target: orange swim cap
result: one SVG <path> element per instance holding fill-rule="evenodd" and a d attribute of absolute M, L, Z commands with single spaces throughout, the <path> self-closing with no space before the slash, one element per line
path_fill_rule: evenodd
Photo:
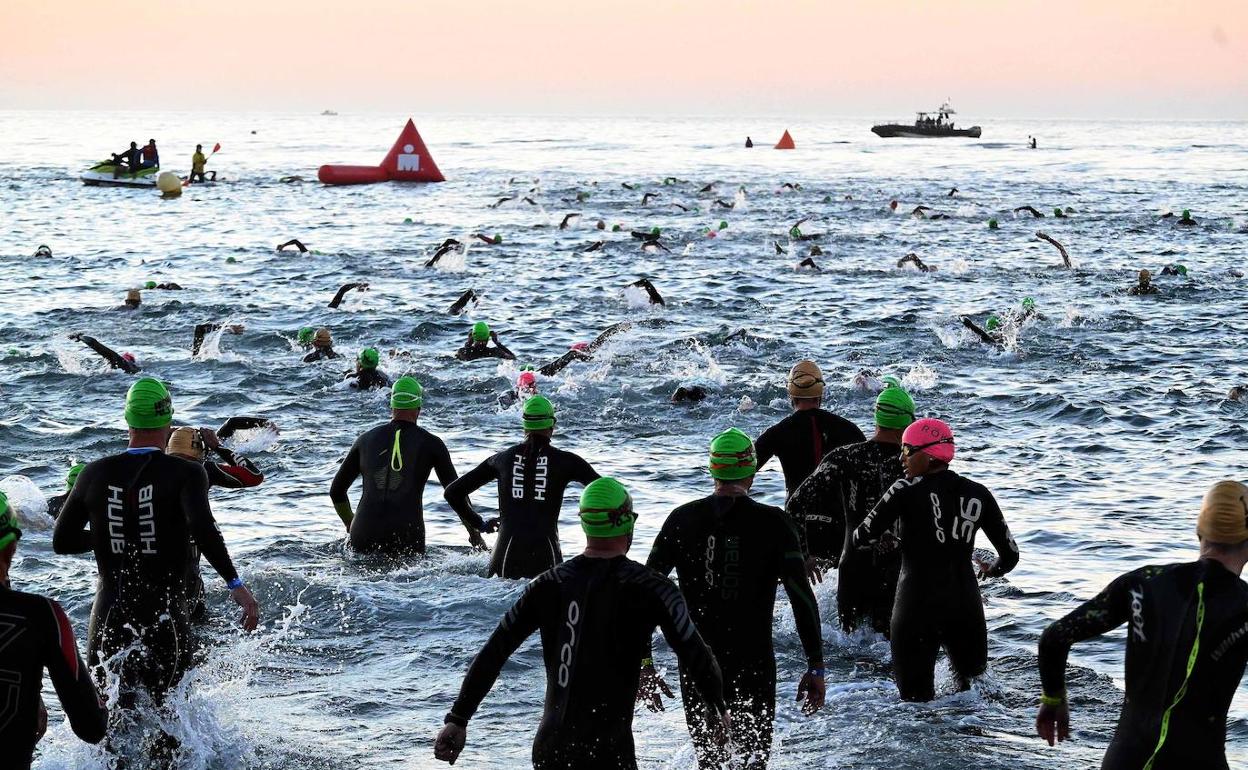
<path fill-rule="evenodd" d="M 1198 519 L 1197 534 L 1202 540 L 1227 545 L 1236 545 L 1248 540 L 1248 487 L 1236 481 L 1224 480 L 1214 485 L 1205 496 Z"/>
<path fill-rule="evenodd" d="M 813 361 L 803 360 L 795 364 L 790 371 L 787 382 L 787 391 L 791 397 L 800 398 L 821 398 L 824 393 L 824 383 L 821 370 Z"/>

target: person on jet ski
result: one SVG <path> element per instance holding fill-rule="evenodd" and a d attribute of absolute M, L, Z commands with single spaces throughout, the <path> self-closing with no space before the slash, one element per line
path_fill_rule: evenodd
<path fill-rule="evenodd" d="M 144 147 L 141 152 L 141 163 L 139 167 L 143 169 L 152 168 L 159 168 L 159 157 L 155 140 L 150 138 L 149 144 Z"/>
<path fill-rule="evenodd" d="M 123 173 L 134 173 L 139 167 L 141 153 L 137 146 L 137 143 L 132 141 L 128 150 L 124 150 L 119 154 L 111 154 L 112 162 L 115 167 L 114 172 L 114 178 Z"/>

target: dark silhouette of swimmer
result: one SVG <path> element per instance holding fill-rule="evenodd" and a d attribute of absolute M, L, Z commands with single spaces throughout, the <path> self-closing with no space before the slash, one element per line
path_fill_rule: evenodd
<path fill-rule="evenodd" d="M 666 306 L 666 304 L 663 298 L 648 278 L 643 278 L 631 284 L 631 286 L 641 288 L 645 290 L 649 298 L 649 304 L 654 305 Z"/>
<path fill-rule="evenodd" d="M 281 244 L 276 247 L 276 251 L 282 251 L 287 247 L 293 246 L 302 254 L 308 253 L 309 249 L 298 239 L 291 239 L 286 242 Z"/>
<path fill-rule="evenodd" d="M 1031 205 L 1023 205 L 1025 206 L 1016 207 L 1013 211 L 1014 213 L 1025 212 L 1030 213 L 1035 218 L 1044 218 L 1044 214 L 1040 212 Z"/>
<path fill-rule="evenodd" d="M 678 202 L 672 202 L 670 205 L 681 210 L 683 212 L 690 212 L 691 208 L 682 204 Z"/>
<path fill-rule="evenodd" d="M 798 184 L 787 182 L 782 184 L 780 189 L 790 191 L 800 191 L 802 187 L 799 182 Z"/>
<path fill-rule="evenodd" d="M 181 285 L 174 282 L 157 283 L 153 281 L 150 281 L 145 284 L 144 288 L 148 290 L 166 290 L 179 291 L 184 289 Z"/>
<path fill-rule="evenodd" d="M 342 285 L 337 291 L 334 297 L 327 306 L 330 308 L 335 309 L 340 306 L 346 293 L 354 289 L 361 291 L 367 291 L 369 288 L 369 284 L 365 282 L 356 282 Z"/>
<path fill-rule="evenodd" d="M 949 190 L 946 197 L 955 197 L 959 192 L 958 188 L 954 187 Z"/>
<path fill-rule="evenodd" d="M 503 345 L 498 337 L 497 332 L 491 330 L 482 322 L 478 322 L 469 333 L 463 346 L 456 352 L 455 357 L 462 361 L 470 361 L 489 357 L 500 358 L 506 360 L 515 360 L 515 354 Z M 491 340 L 495 347 L 488 347 Z"/>
<path fill-rule="evenodd" d="M 1127 294 L 1131 296 L 1138 296 L 1151 295 L 1160 293 L 1160 289 L 1155 285 L 1151 283 L 1151 273 L 1148 269 L 1143 269 L 1138 272 L 1137 284 L 1133 285 L 1127 290 Z"/>
<path fill-rule="evenodd" d="M 502 243 L 502 239 L 501 235 L 488 236 L 480 233 L 474 233 L 471 237 L 476 239 L 487 245 L 498 245 Z"/>
<path fill-rule="evenodd" d="M 570 213 L 564 216 L 559 226 L 560 230 L 568 229 L 573 220 L 578 220 L 581 218 L 581 214 L 578 212 L 574 213 Z"/>
<path fill-rule="evenodd" d="M 450 307 L 447 312 L 451 315 L 458 315 L 462 313 L 470 301 L 475 305 L 479 297 L 472 288 L 464 292 Z"/>
<path fill-rule="evenodd" d="M 773 245 L 775 250 L 775 253 L 779 255 L 784 255 L 788 253 L 787 249 L 783 248 L 777 241 L 773 241 Z"/>
<path fill-rule="evenodd" d="M 129 374 L 136 374 L 142 369 L 137 363 L 133 355 L 129 353 L 119 354 L 101 343 L 93 337 L 80 333 L 69 334 L 69 339 L 81 342 L 86 345 L 98 355 L 108 362 L 111 368 L 119 369 Z"/>
<path fill-rule="evenodd" d="M 1188 277 L 1188 269 L 1184 265 L 1175 263 L 1165 265 L 1159 275 L 1166 276 L 1175 276 Z"/>
<path fill-rule="evenodd" d="M 988 317 L 985 323 L 986 328 L 981 327 L 974 322 L 969 316 L 962 316 L 961 320 L 964 326 L 975 334 L 985 343 L 1000 347 L 1004 345 L 1004 337 L 1000 330 L 1000 320 L 994 315 Z"/>
<path fill-rule="evenodd" d="M 644 194 L 641 200 L 641 205 L 648 205 L 651 200 L 660 196 L 658 193 L 651 193 L 649 192 Z"/>
<path fill-rule="evenodd" d="M 141 297 L 141 292 L 137 289 L 130 289 L 127 292 L 122 306 L 115 308 L 121 310 L 133 310 L 139 308 L 142 302 Z"/>
<path fill-rule="evenodd" d="M 279 183 L 290 184 L 295 184 L 302 183 L 306 181 L 302 176 L 294 175 L 284 176 L 279 178 Z"/>
<path fill-rule="evenodd" d="M 582 249 L 583 252 L 590 252 L 599 251 L 603 249 L 605 245 L 605 241 L 597 241 L 592 244 L 586 248 Z"/>
<path fill-rule="evenodd" d="M 714 191 L 714 183 L 709 183 L 700 189 L 698 193 L 709 193 Z"/>
<path fill-rule="evenodd" d="M 246 415 L 230 417 L 216 431 L 216 437 L 221 440 L 226 440 L 239 431 L 257 430 L 263 428 L 278 431 L 277 425 L 267 418 Z"/>
<path fill-rule="evenodd" d="M 671 403 L 691 403 L 700 401 L 705 399 L 707 395 L 706 391 L 702 386 L 679 386 L 673 393 L 670 398 Z"/>
<path fill-rule="evenodd" d="M 632 191 L 636 189 L 636 185 L 628 183 L 622 183 L 621 186 L 627 190 Z"/>
<path fill-rule="evenodd" d="M 657 241 L 661 234 L 658 228 L 654 228 L 648 231 L 631 230 L 630 233 L 633 238 L 645 241 Z"/>
<path fill-rule="evenodd" d="M 904 267 L 907 263 L 914 264 L 917 269 L 922 272 L 933 272 L 939 269 L 935 266 L 930 266 L 925 263 L 914 253 L 910 253 L 897 261 L 896 266 L 900 268 Z"/>
<path fill-rule="evenodd" d="M 1057 248 L 1063 260 L 1065 268 L 1072 268 L 1072 263 L 1068 253 L 1065 247 L 1057 241 L 1043 232 L 1037 231 L 1034 237 L 1045 241 Z"/>
<path fill-rule="evenodd" d="M 51 248 L 46 245 L 39 245 L 33 256 L 36 258 L 51 258 L 53 255 Z"/>
<path fill-rule="evenodd" d="M 548 377 L 555 375 L 574 361 L 591 361 L 594 355 L 611 337 L 628 330 L 632 327 L 632 323 L 626 321 L 612 325 L 602 332 L 590 343 L 576 345 L 557 360 L 541 367 L 538 371 L 541 375 Z"/>
<path fill-rule="evenodd" d="M 1227 393 L 1227 400 L 1239 402 L 1248 397 L 1248 385 L 1233 386 Z"/>
<path fill-rule="evenodd" d="M 819 267 L 811 257 L 807 257 L 798 264 L 799 269 L 809 269 L 815 271 L 820 271 Z"/>
<path fill-rule="evenodd" d="M 654 239 L 644 241 L 641 245 L 641 251 L 648 253 L 657 253 L 659 250 L 671 254 L 671 250 L 662 243 L 661 243 L 656 236 Z"/>
<path fill-rule="evenodd" d="M 824 253 L 821 248 L 817 245 L 812 245 L 809 252 L 810 257 L 818 256 L 822 256 Z"/>
<path fill-rule="evenodd" d="M 745 142 L 745 147 L 748 148 L 753 148 L 754 146 L 752 140 L 748 135 L 747 138 Z"/>
<path fill-rule="evenodd" d="M 1192 218 L 1190 210 L 1183 210 L 1181 218 L 1176 222 L 1176 226 L 1194 226 L 1198 224 L 1198 222 Z"/>
<path fill-rule="evenodd" d="M 192 357 L 197 356 L 200 352 L 202 345 L 207 334 L 214 332 L 223 328 L 229 333 L 237 335 L 242 333 L 245 327 L 240 324 L 233 324 L 225 325 L 218 323 L 201 323 L 194 327 L 192 347 Z"/>
<path fill-rule="evenodd" d="M 450 253 L 462 253 L 464 250 L 463 244 L 459 241 L 452 238 L 448 238 L 436 249 L 433 255 L 424 265 L 426 268 L 435 266 L 442 257 Z"/>
<path fill-rule="evenodd" d="M 1037 141 L 1035 137 L 1030 137 L 1030 145 L 1029 145 L 1031 149 L 1036 149 L 1037 147 Z"/>
<path fill-rule="evenodd" d="M 713 207 L 727 209 L 733 209 L 735 204 L 734 203 L 725 201 L 721 199 L 716 199 L 712 204 Z"/>

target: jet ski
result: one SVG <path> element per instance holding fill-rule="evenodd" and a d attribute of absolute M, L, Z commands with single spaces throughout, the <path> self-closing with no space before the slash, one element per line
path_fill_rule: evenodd
<path fill-rule="evenodd" d="M 159 167 L 141 169 L 131 174 L 124 164 L 117 164 L 110 160 L 105 160 L 93 166 L 81 175 L 81 180 L 85 185 L 140 188 L 155 188 L 160 171 Z"/>

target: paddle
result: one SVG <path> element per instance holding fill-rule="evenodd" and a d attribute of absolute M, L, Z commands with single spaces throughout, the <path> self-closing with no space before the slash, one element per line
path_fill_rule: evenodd
<path fill-rule="evenodd" d="M 205 165 L 211 158 L 215 153 L 221 149 L 221 145 L 218 141 L 214 146 L 212 150 L 208 156 L 205 160 Z M 191 183 L 191 178 L 188 174 L 188 178 L 183 182 L 183 187 L 188 187 Z"/>

